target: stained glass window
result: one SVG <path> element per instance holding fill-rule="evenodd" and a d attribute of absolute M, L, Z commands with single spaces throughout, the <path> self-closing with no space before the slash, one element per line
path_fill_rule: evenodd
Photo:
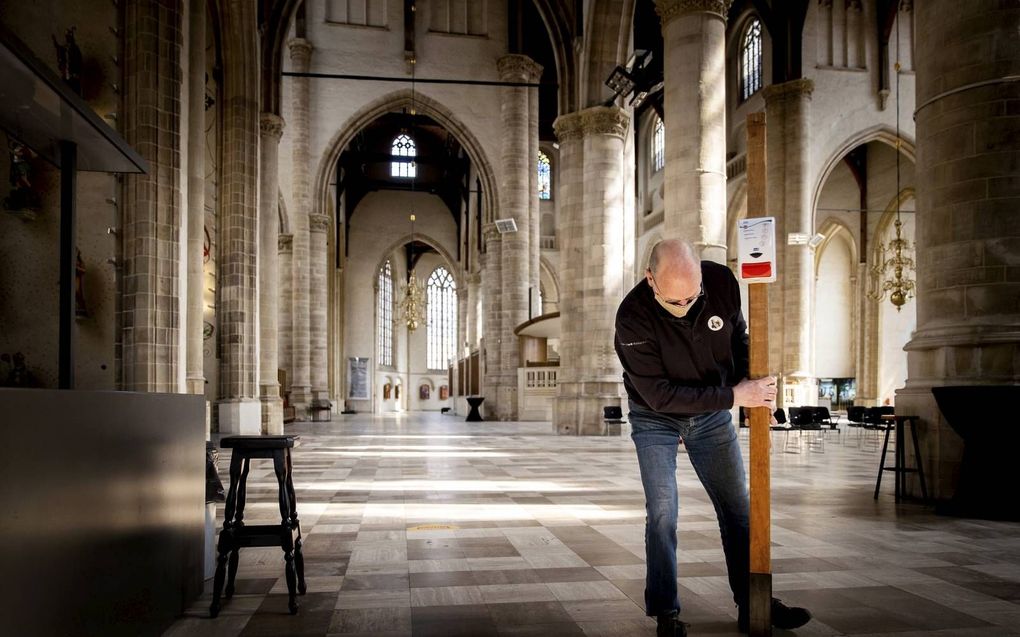
<path fill-rule="evenodd" d="M 665 163 L 664 140 L 664 125 L 661 119 L 656 117 L 652 135 L 652 142 L 651 146 L 652 156 L 653 171 L 656 172 L 663 169 Z"/>
<path fill-rule="evenodd" d="M 761 22 L 756 18 L 752 18 L 745 31 L 741 47 L 741 100 L 745 100 L 762 88 L 762 43 Z"/>
<path fill-rule="evenodd" d="M 538 163 L 537 167 L 539 198 L 542 200 L 551 200 L 551 165 L 548 157 L 545 153 L 540 151 L 538 157 Z"/>
<path fill-rule="evenodd" d="M 412 158 L 416 157 L 416 146 L 414 141 L 406 134 L 402 133 L 394 139 L 391 148 L 391 154 L 395 157 L 408 157 Z M 391 177 L 414 178 L 416 175 L 416 163 L 413 159 L 409 161 L 399 160 L 394 159 L 391 163 Z"/>
<path fill-rule="evenodd" d="M 388 259 L 379 271 L 377 285 L 377 353 L 379 365 L 393 366 L 392 348 L 393 340 L 393 283 L 391 263 Z"/>
<path fill-rule="evenodd" d="M 427 367 L 431 370 L 446 370 L 450 361 L 456 356 L 457 310 L 457 299 L 455 282 L 449 271 L 444 267 L 440 266 L 433 271 L 427 282 L 427 308 L 426 312 L 427 328 Z"/>

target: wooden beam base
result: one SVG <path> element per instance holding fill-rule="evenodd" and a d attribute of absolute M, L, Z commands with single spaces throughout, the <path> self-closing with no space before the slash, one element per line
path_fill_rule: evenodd
<path fill-rule="evenodd" d="M 772 633 L 771 619 L 772 573 L 757 573 L 751 572 L 750 580 L 749 634 L 753 637 L 771 637 Z"/>

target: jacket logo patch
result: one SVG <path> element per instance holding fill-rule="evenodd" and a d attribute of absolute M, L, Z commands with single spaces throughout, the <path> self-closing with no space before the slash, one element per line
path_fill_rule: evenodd
<path fill-rule="evenodd" d="M 710 330 L 715 331 L 719 331 L 724 326 L 724 322 L 719 316 L 715 315 L 708 319 L 707 324 Z"/>

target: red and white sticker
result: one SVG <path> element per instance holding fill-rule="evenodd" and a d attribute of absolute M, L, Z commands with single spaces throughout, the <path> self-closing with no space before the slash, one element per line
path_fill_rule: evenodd
<path fill-rule="evenodd" d="M 776 276 L 775 217 L 756 217 L 742 220 L 738 224 L 738 272 L 740 280 L 752 283 L 762 283 L 775 282 Z"/>

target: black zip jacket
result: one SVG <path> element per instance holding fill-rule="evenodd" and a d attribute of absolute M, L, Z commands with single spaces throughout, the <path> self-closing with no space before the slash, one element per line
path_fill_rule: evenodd
<path fill-rule="evenodd" d="M 659 412 L 686 417 L 733 408 L 733 387 L 749 375 L 749 340 L 741 308 L 738 283 L 728 267 L 709 261 L 701 261 L 704 292 L 684 318 L 676 318 L 659 305 L 648 282 L 644 279 L 628 293 L 618 309 L 616 320 L 615 348 L 624 369 L 624 384 L 630 399 L 638 405 Z"/>

